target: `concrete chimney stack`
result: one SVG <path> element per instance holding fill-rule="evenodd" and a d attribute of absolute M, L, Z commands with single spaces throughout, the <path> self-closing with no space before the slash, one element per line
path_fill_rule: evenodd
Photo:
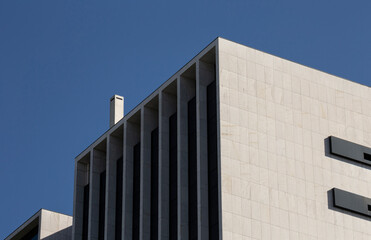
<path fill-rule="evenodd" d="M 123 118 L 124 114 L 124 99 L 123 97 L 118 95 L 115 95 L 111 97 L 110 102 L 110 128 Z"/>

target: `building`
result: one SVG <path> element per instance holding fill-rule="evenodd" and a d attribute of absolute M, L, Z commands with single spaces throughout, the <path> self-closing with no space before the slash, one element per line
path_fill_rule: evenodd
<path fill-rule="evenodd" d="M 70 216 L 58 213 L 43 209 L 41 209 L 31 217 L 7 237 L 6 236 L 5 240 L 68 240 L 72 238 L 72 217 Z"/>
<path fill-rule="evenodd" d="M 123 98 L 115 96 L 111 102 L 111 109 L 120 109 L 110 129 L 75 158 L 74 218 L 73 233 L 74 239 L 286 239 L 371 239 L 371 176 L 370 172 L 371 136 L 371 93 L 370 88 L 221 38 L 217 38 L 127 115 L 122 118 Z"/>
<path fill-rule="evenodd" d="M 76 158 L 74 208 L 74 239 L 294 239 L 371 239 L 371 176 L 370 172 L 371 137 L 371 91 L 368 87 L 291 62 L 218 37 L 214 41 L 128 114 L 114 125 Z M 123 98 L 114 100 L 120 103 L 122 113 Z"/>
<path fill-rule="evenodd" d="M 75 158 L 74 202 L 72 240 L 118 239 L 133 240 L 180 239 L 201 240 L 288 239 L 371 239 L 371 92 L 370 88 L 218 37 L 129 113 L 123 117 L 124 98 L 117 95 L 113 96 L 110 102 L 111 111 L 110 128 Z"/>

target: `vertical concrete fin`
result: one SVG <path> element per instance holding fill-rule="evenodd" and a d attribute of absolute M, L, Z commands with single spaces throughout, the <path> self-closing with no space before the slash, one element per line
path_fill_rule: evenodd
<path fill-rule="evenodd" d="M 170 239 L 170 228 L 174 222 L 172 224 L 170 221 L 170 174 L 174 175 L 174 172 L 170 173 L 170 153 L 171 155 L 170 147 L 171 143 L 170 140 L 171 139 L 170 132 L 170 120 L 171 116 L 175 114 L 177 109 L 177 81 L 176 79 L 166 88 L 160 92 L 159 97 L 159 235 L 159 239 L 166 240 Z"/>
<path fill-rule="evenodd" d="M 177 112 L 178 144 L 178 197 L 178 239 L 189 239 L 189 176 L 189 146 L 188 137 L 189 133 L 188 118 L 189 117 L 188 110 L 189 103 L 195 96 L 195 63 L 182 73 L 178 80 L 178 103 L 177 101 L 178 108 Z"/>
<path fill-rule="evenodd" d="M 196 90 L 198 99 L 197 112 L 197 132 L 199 133 L 197 141 L 198 143 L 198 161 L 200 169 L 199 173 L 199 177 L 200 182 L 199 187 L 200 194 L 199 203 L 200 208 L 199 211 L 200 216 L 199 216 L 201 231 L 198 239 L 206 239 L 210 238 L 209 233 L 209 183 L 208 150 L 208 139 L 207 100 L 207 86 L 215 80 L 215 76 L 213 64 L 205 62 L 201 60 L 198 62 L 197 83 L 197 90 Z"/>
<path fill-rule="evenodd" d="M 93 239 L 98 239 L 100 234 L 104 234 L 104 223 L 99 221 L 104 221 L 104 210 L 100 204 L 102 200 L 101 194 L 106 194 L 99 191 L 106 189 L 101 189 L 101 178 L 106 176 L 102 174 L 105 170 L 106 164 L 106 147 L 107 141 L 102 141 L 102 147 L 100 150 L 96 147 L 92 150 L 91 154 L 90 163 L 91 161 L 90 167 L 90 171 L 89 200 L 90 198 L 89 205 L 89 226 L 88 239 L 95 240 Z"/>
<path fill-rule="evenodd" d="M 89 171 L 90 155 L 90 151 L 82 158 L 75 162 L 75 172 L 74 191 L 73 222 L 73 239 L 82 239 L 83 237 L 84 224 L 87 224 L 87 222 L 84 223 L 84 210 L 89 207 L 84 205 L 89 203 L 88 199 L 85 199 L 85 191 L 86 187 L 89 182 Z M 84 226 L 87 228 L 87 225 Z M 87 211 L 85 214 L 87 215 Z"/>
<path fill-rule="evenodd" d="M 119 203 L 122 203 L 122 188 L 119 195 L 118 186 L 122 186 L 118 180 L 122 182 L 122 167 L 123 145 L 123 126 L 120 126 L 114 133 L 110 134 L 107 140 L 107 153 L 106 170 L 107 174 L 106 187 L 106 205 L 105 220 L 106 218 L 105 227 L 105 239 L 115 239 L 116 237 L 121 235 L 121 226 L 115 226 L 121 222 L 123 222 L 115 217 L 122 216 L 122 207 L 118 206 Z M 118 202 L 115 201 L 119 198 Z M 119 165 L 121 168 L 119 171 Z"/>
<path fill-rule="evenodd" d="M 141 136 L 140 138 L 141 124 L 141 110 L 140 110 L 124 123 L 124 148 L 123 171 L 123 217 L 122 221 L 123 229 L 123 239 L 130 239 L 139 238 L 139 225 L 138 221 L 139 217 L 139 213 L 138 208 L 139 204 L 138 191 L 139 187 L 136 185 L 140 184 L 139 175 L 137 171 L 137 167 L 140 167 L 139 160 L 136 158 L 141 155 L 137 153 L 137 148 L 140 144 Z"/>
<path fill-rule="evenodd" d="M 158 204 L 158 176 L 158 158 L 151 155 L 157 151 L 157 146 L 158 139 L 157 135 L 158 121 L 158 96 L 156 96 L 142 108 L 142 113 L 141 122 L 142 126 L 141 131 L 141 200 L 141 239 L 144 240 L 156 239 L 158 228 Z M 151 138 L 153 137 L 157 138 L 157 140 Z"/>

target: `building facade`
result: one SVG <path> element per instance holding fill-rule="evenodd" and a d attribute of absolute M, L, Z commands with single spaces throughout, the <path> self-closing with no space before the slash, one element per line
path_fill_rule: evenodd
<path fill-rule="evenodd" d="M 123 98 L 115 95 L 111 100 L 111 128 L 75 158 L 75 173 L 73 227 L 73 239 L 152 239 L 214 239 L 371 239 L 371 93 L 370 88 L 221 38 L 217 38 L 127 115 L 122 117 Z"/>
<path fill-rule="evenodd" d="M 67 215 L 43 209 L 41 209 L 37 212 L 19 227 L 7 237 L 6 236 L 5 240 L 68 240 L 72 239 L 72 217 Z"/>

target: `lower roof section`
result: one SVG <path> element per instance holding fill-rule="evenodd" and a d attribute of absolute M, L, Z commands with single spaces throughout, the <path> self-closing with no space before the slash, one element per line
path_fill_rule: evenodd
<path fill-rule="evenodd" d="M 7 240 L 40 239 L 44 239 L 48 237 L 53 237 L 56 239 L 71 239 L 72 227 L 72 216 L 67 215 L 51 211 L 44 209 L 40 209 L 20 226 L 8 236 L 4 239 Z"/>

